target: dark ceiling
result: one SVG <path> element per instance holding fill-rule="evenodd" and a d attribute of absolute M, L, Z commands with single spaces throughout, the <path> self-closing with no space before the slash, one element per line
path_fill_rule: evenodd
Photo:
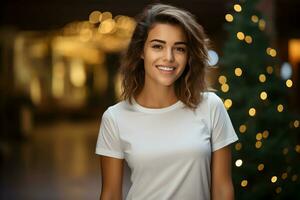
<path fill-rule="evenodd" d="M 134 16 L 142 10 L 147 4 L 155 2 L 171 3 L 173 5 L 187 9 L 197 16 L 199 21 L 206 29 L 211 36 L 221 31 L 224 20 L 224 16 L 226 12 L 226 8 L 233 2 L 229 0 L 191 0 L 187 1 L 181 0 L 166 1 L 134 0 L 130 0 L 126 1 L 122 0 L 42 0 L 6 0 L 1 2 L 0 15 L 0 25 L 5 25 L 14 26 L 22 30 L 48 30 L 61 28 L 61 27 L 70 22 L 78 20 L 87 20 L 89 13 L 95 10 L 106 11 L 110 11 L 114 15 L 122 14 L 125 15 Z M 272 0 L 275 4 L 275 23 L 279 36 L 284 37 L 300 37 L 300 28 L 298 20 L 300 19 L 300 0 Z"/>

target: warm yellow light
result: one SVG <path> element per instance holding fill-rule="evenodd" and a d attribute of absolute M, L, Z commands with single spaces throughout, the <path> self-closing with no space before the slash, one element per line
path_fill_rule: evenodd
<path fill-rule="evenodd" d="M 257 133 L 256 135 L 256 139 L 259 140 L 263 139 L 262 138 L 262 133 Z"/>
<path fill-rule="evenodd" d="M 286 80 L 286 86 L 290 88 L 291 87 L 293 86 L 293 81 L 291 79 L 287 79 L 289 80 Z"/>
<path fill-rule="evenodd" d="M 246 43 L 251 44 L 253 40 L 251 36 L 247 35 L 245 38 Z"/>
<path fill-rule="evenodd" d="M 296 181 L 298 178 L 298 174 L 297 176 L 296 174 L 292 176 L 292 181 Z"/>
<path fill-rule="evenodd" d="M 115 29 L 115 21 L 112 19 L 106 19 L 105 21 L 101 22 L 100 26 L 99 27 L 98 31 L 103 34 L 107 34 L 113 32 Z"/>
<path fill-rule="evenodd" d="M 228 92 L 229 90 L 229 85 L 225 83 L 225 85 L 224 83 L 221 87 L 221 90 L 224 92 Z"/>
<path fill-rule="evenodd" d="M 240 133 L 245 133 L 247 129 L 247 126 L 243 124 L 244 125 L 240 125 L 239 129 Z"/>
<path fill-rule="evenodd" d="M 298 143 L 295 147 L 295 151 L 298 153 L 300 153 L 300 145 Z"/>
<path fill-rule="evenodd" d="M 79 60 L 74 60 L 71 62 L 70 75 L 70 80 L 73 85 L 77 87 L 83 87 L 86 81 L 86 74 L 84 65 L 83 61 Z"/>
<path fill-rule="evenodd" d="M 104 21 L 110 19 L 112 19 L 112 15 L 111 12 L 103 12 L 99 19 L 99 21 L 103 22 Z"/>
<path fill-rule="evenodd" d="M 265 20 L 261 19 L 259 21 L 259 29 L 263 31 L 264 30 L 265 30 L 266 23 Z"/>
<path fill-rule="evenodd" d="M 263 130 L 263 138 L 267 138 L 269 135 L 269 131 L 265 130 L 264 132 Z"/>
<path fill-rule="evenodd" d="M 259 81 L 263 83 L 264 82 L 266 81 L 266 76 L 264 74 L 260 74 L 259 77 Z"/>
<path fill-rule="evenodd" d="M 269 53 L 270 53 L 270 56 L 275 57 L 277 55 L 277 51 L 275 49 L 271 49 Z"/>
<path fill-rule="evenodd" d="M 257 141 L 255 144 L 255 146 L 257 149 L 261 148 L 262 144 L 262 142 L 261 141 Z"/>
<path fill-rule="evenodd" d="M 241 12 L 242 10 L 242 9 L 241 5 L 237 4 L 234 5 L 234 10 L 237 12 Z"/>
<path fill-rule="evenodd" d="M 90 40 L 91 39 L 93 34 L 91 29 L 85 28 L 83 29 L 81 29 L 79 34 L 79 38 L 82 42 L 86 42 Z"/>
<path fill-rule="evenodd" d="M 41 103 L 42 97 L 42 91 L 41 82 L 39 78 L 37 77 L 35 77 L 30 80 L 30 95 L 31 99 L 34 104 L 38 104 Z"/>
<path fill-rule="evenodd" d="M 298 128 L 299 126 L 299 120 L 295 120 L 293 124 L 295 128 Z"/>
<path fill-rule="evenodd" d="M 264 91 L 260 93 L 260 97 L 262 100 L 266 100 L 267 98 L 267 93 Z"/>
<path fill-rule="evenodd" d="M 282 188 L 281 187 L 277 187 L 276 190 L 276 192 L 277 194 L 281 192 L 282 190 Z"/>
<path fill-rule="evenodd" d="M 288 176 L 289 175 L 285 172 L 284 172 L 281 177 L 284 181 Z"/>
<path fill-rule="evenodd" d="M 259 166 L 257 167 L 258 171 L 262 171 L 264 168 L 264 164 L 260 163 L 262 164 L 257 165 Z"/>
<path fill-rule="evenodd" d="M 244 40 L 245 36 L 243 32 L 238 32 L 237 34 L 237 38 L 240 40 Z"/>
<path fill-rule="evenodd" d="M 300 39 L 290 39 L 288 42 L 288 51 L 289 59 L 288 59 L 293 65 L 297 65 L 298 61 L 299 63 L 300 57 Z"/>
<path fill-rule="evenodd" d="M 242 166 L 243 162 L 241 159 L 237 159 L 239 160 L 236 160 L 235 165 L 238 167 Z"/>
<path fill-rule="evenodd" d="M 89 22 L 95 24 L 95 23 L 99 23 L 100 15 L 101 17 L 101 12 L 99 11 L 94 11 L 90 13 L 89 18 Z"/>
<path fill-rule="evenodd" d="M 282 152 L 284 155 L 288 154 L 289 150 L 288 148 L 284 148 Z"/>
<path fill-rule="evenodd" d="M 250 116 L 253 116 L 251 117 L 255 116 L 256 112 L 256 109 L 254 108 L 250 108 L 248 112 Z"/>
<path fill-rule="evenodd" d="M 280 112 L 282 112 L 284 108 L 282 104 L 279 104 L 277 107 L 277 111 Z"/>
<path fill-rule="evenodd" d="M 248 181 L 247 180 L 243 180 L 241 183 L 242 188 L 243 187 L 246 187 L 248 183 Z"/>
<path fill-rule="evenodd" d="M 258 16 L 254 15 L 252 15 L 251 18 L 252 22 L 257 23 L 259 19 Z"/>
<path fill-rule="evenodd" d="M 218 80 L 220 84 L 225 84 L 227 82 L 227 78 L 223 75 L 219 76 Z"/>
<path fill-rule="evenodd" d="M 242 146 L 242 144 L 241 143 L 237 143 L 235 144 L 235 148 L 237 151 L 241 150 Z"/>
<path fill-rule="evenodd" d="M 225 18 L 227 22 L 232 22 L 234 18 L 233 15 L 229 14 L 227 14 L 226 13 Z"/>
<path fill-rule="evenodd" d="M 227 110 L 228 109 L 232 106 L 232 100 L 230 99 L 226 99 L 224 102 L 224 104 Z"/>
<path fill-rule="evenodd" d="M 270 47 L 269 46 L 266 50 L 266 52 L 269 56 L 270 54 L 270 52 L 272 48 Z"/>
<path fill-rule="evenodd" d="M 271 182 L 274 183 L 277 181 L 277 176 L 274 176 L 271 178 Z"/>
<path fill-rule="evenodd" d="M 242 75 L 242 69 L 240 67 L 236 67 L 238 68 L 235 68 L 235 75 L 239 77 L 240 76 Z"/>
<path fill-rule="evenodd" d="M 266 70 L 268 74 L 272 74 L 273 72 L 273 67 L 271 66 L 267 66 Z"/>

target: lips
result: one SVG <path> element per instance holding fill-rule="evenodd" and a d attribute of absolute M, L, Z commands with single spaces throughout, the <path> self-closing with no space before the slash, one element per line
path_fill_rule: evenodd
<path fill-rule="evenodd" d="M 160 65 L 156 65 L 156 66 L 160 71 L 167 72 L 171 72 L 175 71 L 176 67 L 172 66 Z"/>

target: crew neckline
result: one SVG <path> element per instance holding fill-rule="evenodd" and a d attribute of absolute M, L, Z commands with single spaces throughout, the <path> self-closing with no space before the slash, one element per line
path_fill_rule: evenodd
<path fill-rule="evenodd" d="M 178 101 L 174 103 L 169 106 L 160 108 L 153 108 L 145 107 L 141 105 L 133 98 L 132 99 L 132 105 L 138 110 L 145 113 L 150 113 L 155 114 L 155 113 L 159 114 L 157 113 L 162 113 L 170 111 L 180 107 L 184 105 L 184 103 L 182 101 L 178 100 Z"/>

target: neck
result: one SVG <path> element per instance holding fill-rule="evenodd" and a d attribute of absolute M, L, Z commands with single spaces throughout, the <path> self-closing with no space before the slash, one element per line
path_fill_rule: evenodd
<path fill-rule="evenodd" d="M 136 98 L 137 103 L 141 105 L 142 106 L 150 108 L 160 108 L 167 107 L 177 102 L 178 100 L 175 93 L 174 86 L 166 87 L 152 88 L 148 87 L 145 85 L 143 89 L 139 95 Z"/>

